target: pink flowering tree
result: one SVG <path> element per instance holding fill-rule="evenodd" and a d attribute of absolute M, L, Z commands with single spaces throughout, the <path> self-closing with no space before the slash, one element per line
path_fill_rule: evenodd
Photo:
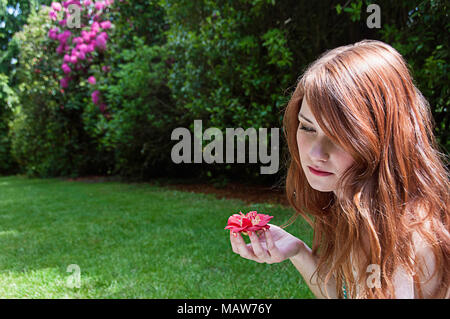
<path fill-rule="evenodd" d="M 113 2 L 65 1 L 42 7 L 36 16 L 30 18 L 17 40 L 17 46 L 20 50 L 17 74 L 21 86 L 20 93 L 21 108 L 14 124 L 13 134 L 14 154 L 20 161 L 20 165 L 34 174 L 42 176 L 104 174 L 119 174 L 123 176 L 139 176 L 146 174 L 160 173 L 162 168 L 170 159 L 170 133 L 175 126 L 188 126 L 188 120 L 173 121 L 185 115 L 170 98 L 170 91 L 166 85 L 169 68 L 173 62 L 169 60 L 163 32 L 166 28 L 165 13 L 158 0 L 145 0 L 121 1 Z M 74 15 L 72 5 L 80 9 L 79 27 L 72 27 Z"/>
<path fill-rule="evenodd" d="M 99 87 L 100 77 L 111 69 L 104 62 L 108 47 L 108 42 L 113 25 L 109 19 L 110 12 L 113 10 L 114 0 L 95 1 L 85 0 L 70 0 L 61 2 L 53 1 L 49 15 L 49 19 L 54 26 L 48 32 L 48 37 L 57 42 L 56 52 L 60 59 L 61 71 L 59 75 L 59 81 L 62 93 L 79 90 L 81 86 L 88 85 L 92 101 L 106 117 L 110 117 L 106 103 Z"/>

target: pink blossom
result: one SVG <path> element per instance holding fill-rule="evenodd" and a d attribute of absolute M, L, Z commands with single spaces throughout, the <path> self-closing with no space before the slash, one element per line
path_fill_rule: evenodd
<path fill-rule="evenodd" d="M 105 20 L 107 21 L 104 21 L 100 23 L 100 27 L 103 29 L 110 29 L 111 27 L 111 22 L 109 20 Z"/>
<path fill-rule="evenodd" d="M 71 72 L 71 68 L 65 63 L 62 65 L 62 69 L 65 74 L 69 74 Z"/>
<path fill-rule="evenodd" d="M 70 63 L 75 64 L 77 63 L 77 56 L 72 55 L 71 57 L 70 55 Z"/>
<path fill-rule="evenodd" d="M 59 34 L 57 37 L 61 44 L 65 44 L 67 41 L 67 40 L 71 35 L 71 31 L 67 30 L 63 31 L 65 32 Z"/>
<path fill-rule="evenodd" d="M 59 29 L 57 28 L 53 28 L 51 29 L 50 29 L 48 33 L 48 37 L 52 39 L 57 40 L 58 36 Z"/>
<path fill-rule="evenodd" d="M 91 44 L 87 45 L 86 53 L 89 53 L 94 51 L 95 49 L 95 47 L 93 43 L 89 43 Z"/>
<path fill-rule="evenodd" d="M 79 48 L 79 51 L 86 53 L 87 53 L 87 48 L 88 48 L 86 44 L 82 43 L 84 44 L 80 44 L 78 50 Z"/>
<path fill-rule="evenodd" d="M 60 3 L 56 2 L 52 2 L 51 6 L 54 11 L 59 11 L 57 12 L 61 11 L 62 7 Z"/>
<path fill-rule="evenodd" d="M 95 9 L 99 11 L 103 9 L 105 5 L 106 4 L 102 1 L 98 1 L 97 3 L 96 1 L 94 8 L 95 6 Z"/>
<path fill-rule="evenodd" d="M 64 57 L 63 61 L 66 63 L 70 62 L 71 60 L 70 59 L 71 57 L 67 54 L 65 54 Z"/>
<path fill-rule="evenodd" d="M 96 32 L 97 31 L 93 31 L 89 32 L 89 34 L 90 40 L 94 40 L 96 37 L 98 31 Z"/>
<path fill-rule="evenodd" d="M 84 41 L 85 42 L 89 42 L 91 40 L 90 35 L 90 33 L 86 33 L 82 36 Z"/>
<path fill-rule="evenodd" d="M 56 52 L 59 54 L 63 54 L 65 52 L 66 48 L 65 44 L 62 43 L 57 47 Z"/>
<path fill-rule="evenodd" d="M 87 7 L 91 5 L 92 2 L 89 0 L 85 0 L 83 4 Z"/>
<path fill-rule="evenodd" d="M 63 20 L 58 21 L 59 25 L 64 26 L 66 25 L 66 19 L 61 19 Z"/>
<path fill-rule="evenodd" d="M 109 39 L 108 38 L 108 34 L 107 33 L 103 31 L 104 32 L 102 32 L 98 35 L 106 39 L 105 40 Z"/>
<path fill-rule="evenodd" d="M 88 79 L 88 82 L 93 85 L 97 84 L 96 83 L 96 78 L 94 76 L 90 76 Z"/>
<path fill-rule="evenodd" d="M 236 233 L 241 232 L 246 235 L 248 231 L 252 232 L 264 229 L 269 229 L 270 227 L 267 223 L 274 217 L 269 215 L 261 214 L 257 213 L 257 211 L 251 211 L 245 215 L 241 212 L 238 214 L 234 214 L 228 218 L 227 226 L 224 228 Z"/>
<path fill-rule="evenodd" d="M 107 106 L 105 103 L 101 103 L 101 106 L 100 104 L 99 109 L 102 113 L 106 110 Z"/>
<path fill-rule="evenodd" d="M 56 12 L 52 10 L 52 11 L 49 12 L 49 16 L 51 20 L 56 21 L 57 19 L 57 14 Z"/>
<path fill-rule="evenodd" d="M 110 67 L 108 66 L 103 66 L 102 69 L 103 72 L 108 73 L 110 71 Z"/>
<path fill-rule="evenodd" d="M 69 77 L 65 77 L 60 80 L 60 84 L 62 88 L 67 88 L 69 83 L 70 78 Z"/>
<path fill-rule="evenodd" d="M 77 44 L 82 43 L 83 43 L 83 39 L 80 37 L 76 37 L 72 39 L 72 42 Z"/>
<path fill-rule="evenodd" d="M 96 33 L 100 31 L 100 25 L 99 23 L 95 21 L 96 22 L 93 22 L 91 27 L 91 31 Z"/>
<path fill-rule="evenodd" d="M 78 59 L 83 60 L 86 58 L 85 55 L 86 54 L 82 51 L 78 51 L 77 54 Z"/>
<path fill-rule="evenodd" d="M 75 4 L 81 7 L 81 4 L 79 0 L 71 0 L 63 2 L 63 4 L 64 8 L 68 8 L 69 5 L 74 4 Z"/>
<path fill-rule="evenodd" d="M 98 105 L 100 93 L 98 90 L 95 90 L 91 95 L 92 100 L 95 105 Z"/>
<path fill-rule="evenodd" d="M 100 35 L 98 36 L 97 36 L 95 45 L 100 49 L 103 50 L 107 49 L 106 48 L 106 39 Z"/>

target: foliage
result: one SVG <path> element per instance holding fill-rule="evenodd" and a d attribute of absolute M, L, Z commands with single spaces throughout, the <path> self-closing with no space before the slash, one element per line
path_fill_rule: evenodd
<path fill-rule="evenodd" d="M 167 54 L 163 46 L 147 46 L 142 38 L 133 37 L 134 48 L 120 51 L 112 59 L 121 61 L 105 85 L 106 97 L 113 106 L 113 115 L 111 119 L 100 118 L 94 126 L 89 126 L 92 130 L 91 135 L 98 138 L 103 148 L 114 153 L 114 172 L 123 176 L 141 178 L 160 174 L 168 171 L 161 169 L 170 163 L 170 136 L 172 129 L 176 127 L 177 123 L 174 119 L 176 115 L 176 110 L 170 98 L 170 92 L 166 85 L 167 66 L 165 62 Z"/>
<path fill-rule="evenodd" d="M 436 133 L 442 146 L 449 147 L 448 106 L 449 101 L 448 70 L 449 43 L 445 37 L 436 37 L 444 30 L 449 32 L 448 7 L 445 1 L 372 1 L 366 0 L 344 1 L 329 0 L 319 1 L 228 0 L 220 1 L 157 0 L 115 1 L 102 18 L 110 21 L 107 50 L 95 50 L 78 70 L 68 59 L 56 53 L 58 43 L 49 40 L 48 35 L 58 39 L 59 33 L 47 33 L 56 26 L 49 23 L 48 7 L 31 14 L 33 7 L 18 1 L 7 1 L 11 5 L 19 3 L 23 10 L 16 22 L 0 30 L 2 45 L 7 47 L 6 54 L 17 57 L 17 64 L 8 66 L 0 83 L 3 93 L 1 99 L 18 97 L 10 108 L 13 119 L 10 131 L 11 143 L 3 139 L 2 146 L 10 143 L 12 152 L 24 172 L 44 176 L 98 174 L 110 174 L 147 179 L 158 174 L 192 174 L 199 177 L 208 177 L 221 186 L 228 177 L 272 182 L 280 179 L 285 172 L 283 165 L 276 176 L 260 176 L 258 164 L 231 165 L 225 164 L 190 165 L 188 170 L 170 161 L 171 140 L 170 133 L 175 127 L 188 127 L 192 132 L 194 119 L 201 119 L 204 127 L 218 127 L 223 133 L 226 127 L 280 128 L 284 108 L 300 74 L 320 53 L 338 46 L 369 38 L 382 40 L 394 46 L 407 60 L 419 88 L 430 102 L 436 122 Z M 382 29 L 369 29 L 366 24 L 367 6 L 375 2 L 381 7 Z M 82 30 L 92 32 L 92 17 L 87 16 Z M 67 43 L 71 46 L 80 29 L 67 36 Z M 8 116 L 6 111 L 0 117 L 5 131 Z M 69 83 L 58 81 L 65 76 L 64 71 L 72 77 Z M 23 24 L 23 31 L 16 33 L 12 40 L 8 33 L 19 30 Z M 283 147 L 280 162 L 284 162 L 285 145 L 280 141 Z M 8 147 L 1 148 L 4 153 L 0 156 L 7 157 Z M 35 4 L 50 3 L 36 0 Z"/>
<path fill-rule="evenodd" d="M 89 159 L 89 154 L 95 154 L 95 149 L 87 137 L 82 126 L 81 117 L 83 105 L 86 101 L 87 91 L 85 86 L 80 86 L 73 90 L 70 96 L 64 94 L 59 87 L 58 75 L 62 73 L 56 51 L 56 44 L 48 39 L 47 34 L 51 26 L 48 22 L 49 7 L 44 7 L 35 14 L 31 14 L 23 31 L 16 33 L 13 39 L 21 49 L 18 57 L 17 78 L 19 84 L 16 89 L 20 104 L 14 110 L 14 118 L 11 129 L 12 147 L 12 152 L 24 172 L 31 175 L 48 176 L 87 174 L 93 166 Z"/>
<path fill-rule="evenodd" d="M 382 27 L 379 31 L 380 39 L 390 44 L 404 56 L 410 67 L 415 83 L 430 103 L 432 112 L 435 122 L 435 134 L 444 152 L 448 154 L 450 150 L 450 101 L 449 60 L 450 44 L 447 37 L 440 37 L 436 35 L 450 33 L 449 4 L 446 0 L 433 0 L 427 1 L 417 0 L 415 1 L 377 1 L 381 9 L 382 17 Z M 367 1 L 359 0 L 351 3 L 351 7 L 344 9 L 353 21 L 360 20 L 361 10 L 374 1 Z M 343 10 L 339 3 L 336 7 L 338 14 Z"/>
<path fill-rule="evenodd" d="M 166 84 L 170 65 L 162 31 L 165 25 L 163 9 L 159 6 L 157 1 L 140 1 L 116 3 L 116 8 L 111 15 L 115 31 L 112 35 L 110 45 L 111 53 L 105 57 L 105 64 L 111 67 L 111 73 L 95 73 L 100 80 L 98 87 L 104 94 L 105 100 L 110 107 L 111 117 L 106 118 L 97 116 L 90 106 L 86 109 L 84 116 L 85 130 L 97 143 L 102 151 L 110 155 L 108 159 L 111 174 L 116 174 L 129 178 L 141 179 L 156 175 L 174 173 L 170 158 L 171 142 L 171 131 L 182 124 L 177 120 L 180 114 L 170 97 L 170 91 Z M 130 18 L 136 11 L 143 13 L 130 21 Z"/>
<path fill-rule="evenodd" d="M 14 70 L 14 66 L 11 62 L 18 54 L 18 47 L 9 45 L 12 38 L 15 33 L 21 30 L 27 19 L 30 14 L 37 11 L 40 5 L 46 4 L 49 5 L 52 0 L 0 0 L 0 25 L 3 25 L 0 28 L 0 72 L 8 75 Z"/>
<path fill-rule="evenodd" d="M 205 124 L 223 129 L 227 127 L 268 127 L 280 121 L 279 111 L 285 101 L 282 95 L 282 88 L 289 86 L 291 79 L 289 68 L 292 64 L 292 52 L 288 49 L 285 31 L 268 23 L 260 23 L 263 15 L 273 8 L 271 1 L 255 1 L 253 5 L 245 1 L 227 1 L 219 2 L 206 0 L 195 2 L 195 6 L 182 1 L 177 6 L 166 3 L 168 10 L 168 19 L 171 29 L 167 32 L 169 49 L 173 52 L 174 62 L 169 78 L 169 85 L 176 100 L 182 104 L 194 119 L 204 119 Z M 199 27 L 194 29 L 190 22 L 183 21 L 183 16 L 195 16 L 193 10 L 198 10 L 201 6 L 201 14 L 196 18 Z"/>
<path fill-rule="evenodd" d="M 10 154 L 11 150 L 11 142 L 9 136 L 9 127 L 8 125 L 12 117 L 12 108 L 18 103 L 18 99 L 14 91 L 9 86 L 8 82 L 8 77 L 5 75 L 0 73 L 0 174 L 13 173 L 17 169 L 16 164 Z"/>

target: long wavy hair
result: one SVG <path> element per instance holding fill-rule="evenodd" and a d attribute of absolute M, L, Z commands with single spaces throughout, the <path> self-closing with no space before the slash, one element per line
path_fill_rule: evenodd
<path fill-rule="evenodd" d="M 449 173 L 446 167 L 447 157 L 440 151 L 433 134 L 434 123 L 428 102 L 414 84 L 406 62 L 399 52 L 384 42 L 373 40 L 365 40 L 344 46 L 327 51 L 307 67 L 297 84 L 284 113 L 283 128 L 289 151 L 288 168 L 286 179 L 286 192 L 289 203 L 296 211 L 293 220 L 298 216 L 305 218 L 314 230 L 312 252 L 318 257 L 319 263 L 316 273 L 326 284 L 333 276 L 337 283 L 337 296 L 343 298 L 342 286 L 344 282 L 350 298 L 395 298 L 393 283 L 394 271 L 400 266 L 413 277 L 419 298 L 423 298 L 421 277 L 424 272 L 415 253 L 415 242 L 417 236 L 431 247 L 435 258 L 435 274 L 439 278 L 440 286 L 433 298 L 448 297 L 450 272 L 449 199 Z M 337 193 L 316 191 L 310 186 L 301 167 L 297 142 L 298 114 L 304 97 L 307 101 L 320 127 L 331 141 L 342 148 L 353 157 L 354 163 L 342 175 L 337 184 Z M 368 267 L 371 263 L 379 266 L 381 287 L 367 284 Z M 354 279 L 354 272 L 361 274 Z"/>

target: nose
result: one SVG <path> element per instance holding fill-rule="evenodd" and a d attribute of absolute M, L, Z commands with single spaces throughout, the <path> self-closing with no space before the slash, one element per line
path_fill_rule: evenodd
<path fill-rule="evenodd" d="M 314 143 L 311 148 L 309 152 L 309 155 L 312 161 L 325 162 L 329 159 L 329 149 L 327 144 L 325 141 L 321 140 Z"/>

